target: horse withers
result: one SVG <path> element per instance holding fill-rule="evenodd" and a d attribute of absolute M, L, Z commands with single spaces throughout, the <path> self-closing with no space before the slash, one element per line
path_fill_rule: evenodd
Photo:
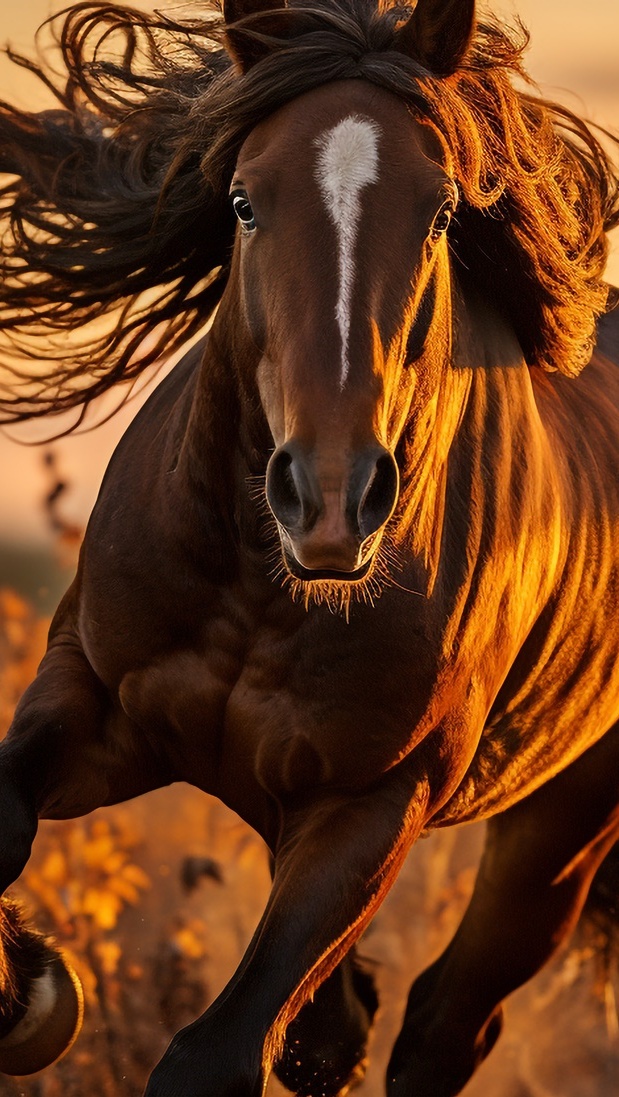
<path fill-rule="evenodd" d="M 389 1097 L 454 1097 L 500 1035 L 503 998 L 537 972 L 574 928 L 595 871 L 619 835 L 617 609 L 619 594 L 619 318 L 602 278 L 608 229 L 619 221 L 618 175 L 591 130 L 574 115 L 523 90 L 522 41 L 491 21 L 476 21 L 473 0 L 419 0 L 414 10 L 359 0 L 264 8 L 258 0 L 227 0 L 223 17 L 185 22 L 107 4 L 80 3 L 66 14 L 59 45 L 68 72 L 57 110 L 33 117 L 4 105 L 0 121 L 5 256 L 0 312 L 10 370 L 2 402 L 6 422 L 80 407 L 198 329 L 217 307 L 211 329 L 152 394 L 112 458 L 86 534 L 77 576 L 55 615 L 46 655 L 0 750 L 0 884 L 6 888 L 24 868 L 39 818 L 67 818 L 182 780 L 222 799 L 262 836 L 273 854 L 273 888 L 263 917 L 234 977 L 206 1013 L 177 1035 L 148 1082 L 147 1097 L 259 1097 L 271 1069 L 298 1095 L 335 1097 L 361 1076 L 377 997 L 370 976 L 355 962 L 354 949 L 418 835 L 434 827 L 488 817 L 488 840 L 470 906 L 448 950 L 415 981 L 388 1071 Z M 0 1070 L 35 1071 L 62 1052 L 79 1025 L 80 992 L 58 953 L 22 926 L 16 909 L 4 901 Z M 62 362 L 52 340 L 97 318 L 98 328 Z M 48 366 L 27 367 L 39 344 Z M 150 352 L 134 354 L 152 331 Z"/>

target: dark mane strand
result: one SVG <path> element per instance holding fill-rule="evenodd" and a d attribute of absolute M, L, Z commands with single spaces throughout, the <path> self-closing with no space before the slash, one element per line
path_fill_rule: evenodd
<path fill-rule="evenodd" d="M 12 60 L 36 74 L 56 96 L 58 108 L 33 115 L 0 103 L 0 168 L 10 176 L 0 189 L 0 214 L 2 233 L 0 312 L 2 371 L 9 379 L 0 385 L 2 420 L 15 421 L 68 409 L 93 399 L 118 382 L 133 379 L 164 352 L 169 353 L 200 328 L 216 306 L 224 288 L 234 224 L 225 194 L 212 192 L 200 170 L 200 147 L 192 146 L 189 116 L 194 101 L 230 66 L 227 56 L 197 26 L 187 28 L 119 6 L 82 3 L 67 12 L 58 32 L 58 18 L 48 23 L 66 75 L 62 83 L 40 65 L 11 53 Z M 32 369 L 33 359 L 44 359 L 44 367 Z"/>
<path fill-rule="evenodd" d="M 509 32 L 489 22 L 479 24 L 474 45 L 456 74 L 440 79 L 394 48 L 395 34 L 408 10 L 375 0 L 325 1 L 247 17 L 227 29 L 216 11 L 206 6 L 203 17 L 182 21 L 160 14 L 148 15 L 118 4 L 82 2 L 49 23 L 64 77 L 54 76 L 51 64 L 37 63 L 11 53 L 12 61 L 34 73 L 55 95 L 59 107 L 36 115 L 0 103 L 0 169 L 9 176 L 0 190 L 0 225 L 2 237 L 0 421 L 17 421 L 85 404 L 118 382 L 135 377 L 159 355 L 173 351 L 207 321 L 224 290 L 235 227 L 226 194 L 240 145 L 256 123 L 299 94 L 332 80 L 362 77 L 400 96 L 439 137 L 463 197 L 452 233 L 453 250 L 461 283 L 473 282 L 511 321 L 530 364 L 577 374 L 589 358 L 596 319 L 605 309 L 608 291 L 602 280 L 607 251 L 606 232 L 619 223 L 619 182 L 615 166 L 590 128 L 573 113 L 528 92 L 521 60 L 528 39 L 521 27 Z M 223 48 L 227 38 L 252 40 L 258 61 L 243 74 Z"/>

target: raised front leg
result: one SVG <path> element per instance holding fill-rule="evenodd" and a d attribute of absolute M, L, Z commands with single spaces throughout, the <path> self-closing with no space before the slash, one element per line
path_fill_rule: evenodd
<path fill-rule="evenodd" d="M 317 991 L 312 1000 L 306 1003 L 287 1030 L 282 1054 L 274 1066 L 274 1072 L 287 1089 L 301 1097 L 333 1097 L 362 1080 L 365 1074 L 367 1045 L 372 1024 L 378 1005 L 378 998 L 372 974 L 356 959 L 354 946 Z"/>
<path fill-rule="evenodd" d="M 619 834 L 619 732 L 616 728 L 564 772 L 522 802 L 489 822 L 486 846 L 471 901 L 455 937 L 441 957 L 413 983 L 401 1032 L 396 1043 L 388 1070 L 388 1097 L 455 1097 L 493 1047 L 502 1028 L 502 1000 L 538 972 L 575 927 L 594 873 Z"/>
<path fill-rule="evenodd" d="M 272 1063 L 282 1055 L 286 1032 L 297 1014 L 345 955 L 370 920 L 396 876 L 404 856 L 423 822 L 424 802 L 417 798 L 410 774 L 401 765 L 370 792 L 354 795 L 330 795 L 306 797 L 304 805 L 286 811 L 277 855 L 273 887 L 267 908 L 237 973 L 211 1008 L 198 1020 L 178 1034 L 153 1074 L 146 1091 L 147 1097 L 259 1097 Z"/>
<path fill-rule="evenodd" d="M 7 737 L 0 744 L 0 895 L 19 876 L 28 859 L 40 817 L 65 818 L 84 814 L 103 804 L 125 799 L 164 782 L 155 762 L 141 743 L 137 731 L 114 706 L 75 641 L 56 643 L 46 655 L 37 678 L 22 699 Z M 25 927 L 16 905 L 0 899 L 0 1073 L 25 1074 L 44 1068 L 66 1050 L 79 1028 L 82 1014 L 81 988 L 59 953 L 38 935 Z"/>

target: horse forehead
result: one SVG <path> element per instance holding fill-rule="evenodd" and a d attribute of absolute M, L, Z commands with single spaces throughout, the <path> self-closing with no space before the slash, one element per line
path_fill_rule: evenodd
<path fill-rule="evenodd" d="M 246 140 L 239 155 L 239 163 L 259 170 L 276 168 L 279 173 L 295 175 L 304 170 L 316 178 L 316 162 L 325 151 L 325 140 L 329 143 L 329 155 L 332 166 L 338 161 L 342 166 L 338 171 L 340 178 L 347 171 L 361 166 L 364 150 L 373 160 L 376 153 L 383 162 L 383 173 L 401 167 L 403 158 L 418 161 L 418 168 L 423 171 L 428 163 L 425 128 L 412 119 L 404 103 L 391 93 L 359 80 L 348 80 L 325 85 L 299 96 L 258 124 Z"/>

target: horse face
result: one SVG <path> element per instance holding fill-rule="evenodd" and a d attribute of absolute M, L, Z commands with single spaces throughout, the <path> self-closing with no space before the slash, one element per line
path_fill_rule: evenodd
<path fill-rule="evenodd" d="M 255 378 L 275 447 L 267 467 L 267 499 L 278 525 L 288 571 L 301 580 L 360 580 L 369 573 L 386 524 L 397 506 L 400 474 L 394 454 L 414 399 L 430 387 L 423 353 L 411 367 L 409 341 L 423 293 L 443 247 L 440 240 L 449 218 L 454 189 L 431 147 L 432 136 L 394 96 L 360 81 L 345 81 L 320 88 L 293 101 L 255 129 L 242 147 L 230 192 L 239 223 L 234 272 L 239 277 L 241 310 L 249 345 L 260 353 Z"/>

